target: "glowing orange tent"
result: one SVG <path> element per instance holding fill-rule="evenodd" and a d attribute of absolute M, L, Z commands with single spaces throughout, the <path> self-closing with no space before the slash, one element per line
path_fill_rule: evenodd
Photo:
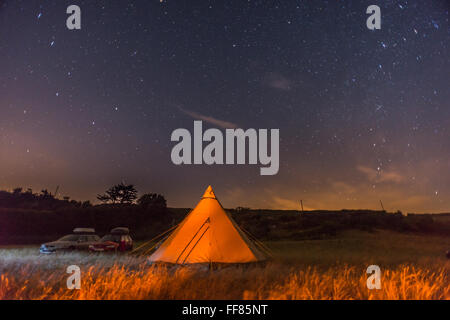
<path fill-rule="evenodd" d="M 171 234 L 149 258 L 149 261 L 158 262 L 156 261 L 179 264 L 204 263 L 245 263 L 261 261 L 266 259 L 267 257 L 261 244 L 251 241 L 233 220 L 225 211 L 216 197 L 210 185 L 206 190 L 201 200 L 197 205 L 185 218 Z"/>

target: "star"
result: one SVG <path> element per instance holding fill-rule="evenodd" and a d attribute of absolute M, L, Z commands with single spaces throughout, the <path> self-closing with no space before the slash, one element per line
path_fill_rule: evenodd
<path fill-rule="evenodd" d="M 20 1 L 20 10 L 12 10 L 13 6 L 2 6 L 5 23 L 22 27 L 8 29 L 8 37 L 0 37 L 1 60 L 0 95 L 0 141 L 2 153 L 10 155 L 12 161 L 0 161 L 0 173 L 9 173 L 11 184 L 24 178 L 10 172 L 28 169 L 30 161 L 21 156 L 28 149 L 33 157 L 42 150 L 41 171 L 30 172 L 28 184 L 54 183 L 42 173 L 51 172 L 55 180 L 64 177 L 73 197 L 90 198 L 105 187 L 101 182 L 114 180 L 118 176 L 135 177 L 144 189 L 160 188 L 157 182 L 166 177 L 163 187 L 170 192 L 170 201 L 175 205 L 185 205 L 180 195 L 186 190 L 170 183 L 178 179 L 193 181 L 192 190 L 210 178 L 222 182 L 233 190 L 242 181 L 252 181 L 250 205 L 260 207 L 264 190 L 274 190 L 292 199 L 306 186 L 320 208 L 334 209 L 346 206 L 370 208 L 389 189 L 390 202 L 409 212 L 446 211 L 450 208 L 450 189 L 441 181 L 449 181 L 448 158 L 449 117 L 446 60 L 450 43 L 444 27 L 449 16 L 445 7 L 419 0 L 397 1 L 382 8 L 382 28 L 374 33 L 367 29 L 365 8 L 349 3 L 340 3 L 330 8 L 315 4 L 288 1 L 268 7 L 259 1 L 229 2 L 222 6 L 211 5 L 184 7 L 173 1 L 161 1 L 152 4 L 148 1 L 112 4 L 107 1 L 97 8 L 94 2 L 83 1 L 83 14 L 98 11 L 98 20 L 83 19 L 81 32 L 69 32 L 65 25 L 66 14 L 61 6 Z M 269 181 L 259 182 L 250 167 L 235 168 L 215 166 L 204 168 L 208 173 L 198 176 L 201 167 L 180 167 L 175 171 L 169 158 L 173 145 L 170 135 L 177 128 L 190 128 L 194 117 L 182 112 L 180 107 L 206 120 L 205 127 L 223 130 L 223 123 L 246 129 L 280 128 L 280 173 Z M 69 141 L 74 153 L 84 155 L 92 162 L 74 160 L 66 145 Z M 278 203 L 268 195 L 265 200 L 275 207 Z M 86 185 L 77 174 L 86 171 Z M 343 197 L 334 198 L 336 184 Z M 69 173 L 63 171 L 63 163 L 73 168 Z M 234 206 L 233 195 L 225 203 Z M 336 19 L 328 19 L 334 11 Z M 42 160 L 57 157 L 53 162 Z M 120 173 L 115 166 L 121 162 Z"/>

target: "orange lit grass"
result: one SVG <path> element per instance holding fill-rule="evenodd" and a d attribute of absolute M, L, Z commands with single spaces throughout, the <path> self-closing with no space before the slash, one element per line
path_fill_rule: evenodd
<path fill-rule="evenodd" d="M 274 263 L 263 266 L 245 268 L 239 267 L 231 267 L 213 271 L 196 267 L 184 267 L 170 268 L 151 265 L 141 262 L 130 266 L 125 264 L 101 265 L 92 265 L 82 271 L 82 290 L 67 290 L 66 285 L 67 274 L 60 267 L 57 271 L 29 265 L 19 265 L 13 270 L 4 272 L 0 277 L 0 299 L 450 299 L 450 278 L 448 272 L 448 265 L 437 269 L 423 269 L 406 265 L 384 270 L 382 274 L 382 290 L 368 290 L 366 286 L 367 276 L 364 269 L 353 266 L 340 266 L 323 270 L 312 268 L 288 267 Z"/>

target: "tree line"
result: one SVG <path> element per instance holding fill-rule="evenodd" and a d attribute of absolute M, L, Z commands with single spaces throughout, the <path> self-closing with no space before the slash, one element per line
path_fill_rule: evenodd
<path fill-rule="evenodd" d="M 46 189 L 44 189 L 39 192 L 35 192 L 30 188 L 25 190 L 21 187 L 17 187 L 10 191 L 0 191 L 0 208 L 17 208 L 39 210 L 52 210 L 60 208 L 86 208 L 94 206 L 90 201 L 79 201 L 73 200 L 69 197 L 65 196 L 61 199 L 57 197 Z M 109 188 L 102 194 L 97 194 L 97 199 L 104 205 L 131 205 L 135 204 L 143 208 L 167 208 L 167 202 L 163 195 L 156 193 L 145 193 L 139 197 L 138 192 L 133 184 L 129 184 L 119 183 Z"/>
<path fill-rule="evenodd" d="M 138 198 L 138 192 L 133 184 L 127 185 L 123 183 L 115 185 L 106 190 L 104 194 L 98 194 L 97 197 L 98 200 L 105 204 L 109 203 L 114 204 L 133 204 L 137 199 L 137 204 L 143 207 L 166 207 L 166 199 L 162 195 L 154 193 L 147 193 Z"/>
<path fill-rule="evenodd" d="M 130 228 L 133 238 L 138 239 L 150 238 L 169 228 L 179 219 L 177 214 L 173 214 L 167 207 L 166 200 L 163 195 L 156 193 L 145 193 L 139 196 L 134 185 L 121 183 L 107 189 L 104 194 L 97 195 L 102 204 L 92 204 L 88 201 L 78 201 L 72 200 L 68 197 L 58 198 L 47 190 L 36 192 L 30 189 L 16 188 L 12 191 L 0 191 L 0 244 L 37 243 L 44 241 L 53 240 L 65 234 L 70 234 L 75 227 L 90 227 L 95 228 L 98 234 L 102 235 L 115 227 L 122 226 Z"/>

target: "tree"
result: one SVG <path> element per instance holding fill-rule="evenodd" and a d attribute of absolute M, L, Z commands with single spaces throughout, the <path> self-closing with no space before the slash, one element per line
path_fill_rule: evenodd
<path fill-rule="evenodd" d="M 167 206 L 166 199 L 162 195 L 154 193 L 148 193 L 150 194 L 145 194 L 141 196 L 137 202 L 140 206 L 146 209 L 151 208 L 166 208 Z"/>
<path fill-rule="evenodd" d="M 55 197 L 46 189 L 44 189 L 41 191 L 40 198 L 45 199 L 50 199 Z"/>
<path fill-rule="evenodd" d="M 110 202 L 114 204 L 116 203 L 125 204 L 130 204 L 134 202 L 137 198 L 137 191 L 133 185 L 127 185 L 120 183 L 121 184 L 115 185 L 110 188 L 102 195 L 97 195 L 97 199 L 104 203 Z"/>
<path fill-rule="evenodd" d="M 101 201 L 103 203 L 108 203 L 110 201 L 114 203 L 114 202 L 110 197 L 109 195 L 105 194 L 102 195 L 98 194 L 97 197 L 97 199 Z"/>
<path fill-rule="evenodd" d="M 89 200 L 82 202 L 81 205 L 82 208 L 87 208 L 92 207 L 92 205 Z"/>
<path fill-rule="evenodd" d="M 13 194 L 16 195 L 20 195 L 22 192 L 23 188 L 21 187 L 17 187 L 13 189 Z"/>

